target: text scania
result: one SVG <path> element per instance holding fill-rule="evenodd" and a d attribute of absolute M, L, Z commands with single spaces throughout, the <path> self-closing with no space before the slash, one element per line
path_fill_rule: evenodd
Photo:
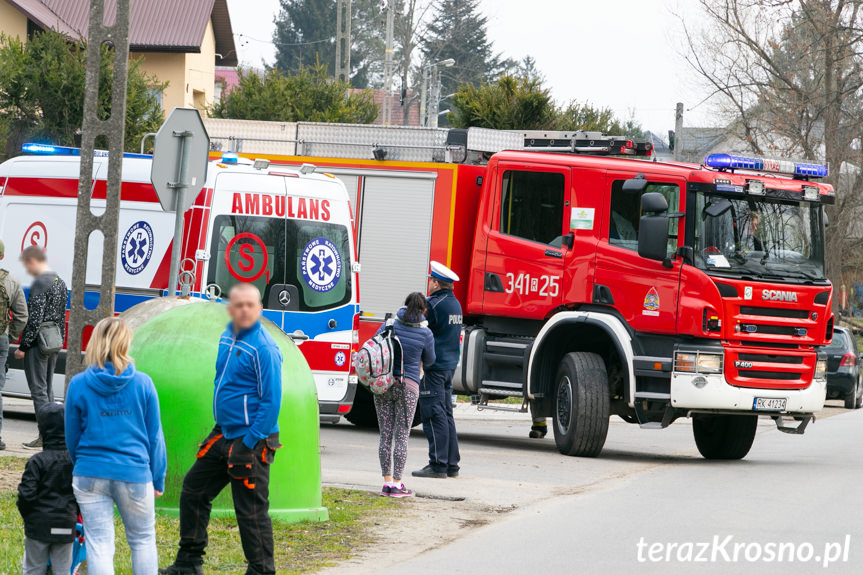
<path fill-rule="evenodd" d="M 762 300 L 793 302 L 798 302 L 798 296 L 797 292 L 790 291 L 772 290 L 766 289 L 762 291 Z"/>
<path fill-rule="evenodd" d="M 307 219 L 329 221 L 331 216 L 330 211 L 330 204 L 328 200 L 320 200 L 315 198 L 274 196 L 264 194 L 244 193 L 233 193 L 231 213 L 236 214 L 268 216 L 285 217 L 296 219 Z"/>

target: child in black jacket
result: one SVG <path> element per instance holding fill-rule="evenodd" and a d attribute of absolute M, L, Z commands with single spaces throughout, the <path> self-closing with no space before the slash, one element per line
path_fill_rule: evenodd
<path fill-rule="evenodd" d="M 78 510 L 72 487 L 73 466 L 65 443 L 64 420 L 64 406 L 56 403 L 48 403 L 40 409 L 37 415 L 37 423 L 43 442 L 43 451 L 32 456 L 26 465 L 18 491 L 17 506 L 24 521 L 25 535 L 25 549 L 23 567 L 23 575 L 45 575 L 50 558 L 53 574 L 64 575 L 71 572 L 72 554 Z"/>

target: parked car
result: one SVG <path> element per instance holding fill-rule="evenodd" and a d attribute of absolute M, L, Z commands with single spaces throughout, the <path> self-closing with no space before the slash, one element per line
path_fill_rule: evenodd
<path fill-rule="evenodd" d="M 859 409 L 863 404 L 863 381 L 861 381 L 861 357 L 856 340 L 853 333 L 849 328 L 841 327 L 835 327 L 832 342 L 823 350 L 827 357 L 827 399 L 844 399 L 846 409 Z"/>

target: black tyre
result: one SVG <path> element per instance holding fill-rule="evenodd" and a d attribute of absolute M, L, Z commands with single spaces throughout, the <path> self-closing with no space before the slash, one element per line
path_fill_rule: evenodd
<path fill-rule="evenodd" d="M 584 352 L 572 352 L 564 356 L 559 366 L 553 390 L 554 394 L 553 432 L 558 450 L 565 455 L 591 457 L 598 456 L 604 445 L 608 433 L 610 405 L 608 378 L 605 364 L 598 354 Z"/>
<path fill-rule="evenodd" d="M 855 387 L 852 391 L 848 393 L 844 399 L 844 407 L 847 409 L 859 409 L 861 406 L 861 393 L 863 393 L 863 389 L 861 389 L 861 384 L 859 380 L 856 383 Z"/>
<path fill-rule="evenodd" d="M 857 392 L 855 404 L 854 409 L 861 409 L 863 406 L 863 381 L 858 379 L 857 388 Z"/>
<path fill-rule="evenodd" d="M 727 415 L 693 414 L 693 433 L 698 450 L 704 458 L 718 460 L 732 460 L 741 459 L 747 455 L 753 443 L 757 426 L 757 416 L 751 415 Z"/>
<path fill-rule="evenodd" d="M 355 425 L 362 428 L 376 429 L 379 427 L 372 394 L 364 386 L 358 385 L 351 411 L 345 417 L 346 420 Z"/>

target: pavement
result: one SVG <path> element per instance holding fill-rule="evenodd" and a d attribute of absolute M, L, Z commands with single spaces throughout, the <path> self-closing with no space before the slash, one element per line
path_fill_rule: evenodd
<path fill-rule="evenodd" d="M 780 434 L 769 420 L 761 422 L 752 452 L 743 461 L 717 462 L 702 460 L 695 447 L 688 420 L 681 420 L 665 430 L 643 430 L 613 418 L 603 455 L 594 459 L 565 457 L 557 452 L 553 439 L 528 440 L 529 418 L 522 414 L 476 412 L 475 408 L 460 405 L 457 412 L 462 458 L 461 478 L 440 480 L 405 478 L 406 484 L 417 492 L 417 500 L 406 502 L 405 517 L 379 520 L 393 541 L 324 572 L 328 575 L 411 574 L 608 573 L 690 573 L 695 566 L 702 572 L 722 574 L 765 574 L 860 573 L 863 565 L 863 523 L 856 503 L 863 472 L 863 460 L 857 455 L 863 431 L 863 411 L 845 411 L 832 404 L 802 437 Z M 376 433 L 343 423 L 321 426 L 323 480 L 325 484 L 373 490 L 380 488 Z M 12 450 L 27 454 L 19 445 L 35 436 L 35 425 L 25 403 L 11 406 L 3 423 L 3 438 Z M 407 470 L 418 469 L 426 463 L 427 442 L 418 428 L 411 437 Z"/>

